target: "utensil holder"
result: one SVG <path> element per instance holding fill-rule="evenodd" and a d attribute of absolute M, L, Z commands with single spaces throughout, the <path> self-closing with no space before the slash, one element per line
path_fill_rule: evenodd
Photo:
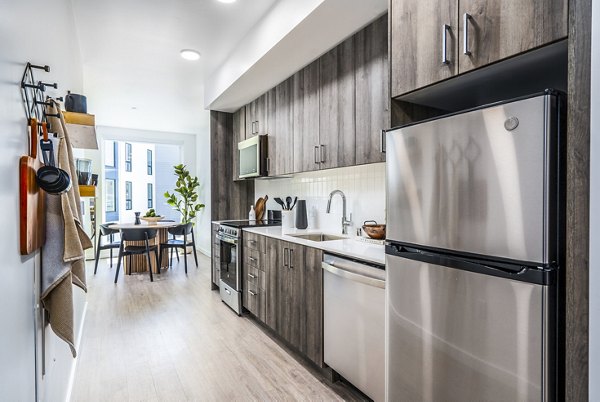
<path fill-rule="evenodd" d="M 294 229 L 295 220 L 294 219 L 294 213 L 295 212 L 286 210 L 287 211 L 281 211 L 282 226 L 282 230 L 290 229 Z"/>

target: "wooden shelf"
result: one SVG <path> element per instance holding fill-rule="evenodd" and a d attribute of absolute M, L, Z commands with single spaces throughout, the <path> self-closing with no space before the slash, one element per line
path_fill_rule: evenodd
<path fill-rule="evenodd" d="M 81 197 L 95 197 L 96 187 L 97 186 L 89 185 L 79 185 L 79 192 Z"/>

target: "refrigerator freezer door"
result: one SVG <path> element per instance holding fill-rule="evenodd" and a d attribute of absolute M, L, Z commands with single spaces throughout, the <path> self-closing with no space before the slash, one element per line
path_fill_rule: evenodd
<path fill-rule="evenodd" d="M 546 378 L 547 357 L 544 353 L 548 332 L 548 319 L 544 318 L 548 310 L 548 287 L 494 277 L 386 255 L 387 318 L 386 323 L 386 401 L 546 401 L 549 395 L 546 390 L 549 382 Z"/>
<path fill-rule="evenodd" d="M 548 135 L 556 135 L 551 132 L 551 95 L 540 96 L 473 111 L 387 132 L 387 188 L 388 240 L 438 248 L 540 263 L 550 263 L 547 248 L 548 219 L 547 200 L 549 172 Z"/>

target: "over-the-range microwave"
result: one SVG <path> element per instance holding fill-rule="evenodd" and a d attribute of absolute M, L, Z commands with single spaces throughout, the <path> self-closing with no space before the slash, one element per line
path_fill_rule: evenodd
<path fill-rule="evenodd" d="M 268 150 L 267 135 L 257 135 L 238 143 L 239 161 L 239 178 L 251 178 L 263 176 L 267 176 L 268 172 L 268 161 L 267 154 Z"/>

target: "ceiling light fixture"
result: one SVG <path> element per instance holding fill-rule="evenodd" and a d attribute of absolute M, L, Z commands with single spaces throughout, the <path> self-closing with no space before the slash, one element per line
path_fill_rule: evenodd
<path fill-rule="evenodd" d="M 184 49 L 180 51 L 180 53 L 181 57 L 187 60 L 189 60 L 194 61 L 199 59 L 201 54 L 197 51 L 192 49 Z"/>
<path fill-rule="evenodd" d="M 219 2 L 229 4 L 229 3 L 233 3 L 237 0 L 218 0 Z"/>

